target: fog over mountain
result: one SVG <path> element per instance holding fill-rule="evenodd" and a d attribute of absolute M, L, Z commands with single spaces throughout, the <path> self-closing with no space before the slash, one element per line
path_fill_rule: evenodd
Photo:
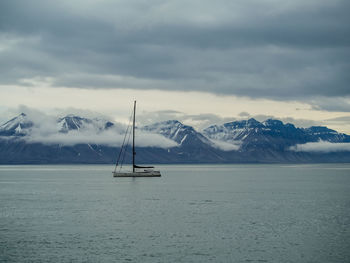
<path fill-rule="evenodd" d="M 136 136 L 137 158 L 139 162 L 172 163 L 252 163 L 301 162 L 350 162 L 350 136 L 321 126 L 314 126 L 307 128 L 298 128 L 289 123 L 285 124 L 279 120 L 270 119 L 261 122 L 252 119 L 229 122 L 222 125 L 213 125 L 199 132 L 192 127 L 175 120 L 169 120 L 136 128 Z M 91 119 L 74 115 L 69 115 L 58 118 L 35 115 L 35 120 L 23 113 L 0 125 L 0 155 L 1 163 L 112 163 L 122 143 L 131 144 L 130 127 L 103 119 L 95 118 Z M 125 135 L 125 129 L 129 129 L 129 133 Z M 131 152 L 128 156 L 130 162 Z"/>
<path fill-rule="evenodd" d="M 83 118 L 78 116 L 70 115 L 60 118 L 50 117 L 46 115 L 40 115 L 38 111 L 37 114 L 31 118 L 23 113 L 7 122 L 0 127 L 0 135 L 18 136 L 25 141 L 29 143 L 58 144 L 66 146 L 72 146 L 78 144 L 97 144 L 113 146 L 121 146 L 124 139 L 125 125 L 115 123 L 102 119 L 91 119 Z M 138 133 L 139 143 L 139 147 L 159 147 L 163 148 L 176 146 L 176 143 L 158 134 L 148 133 L 142 130 Z"/>
<path fill-rule="evenodd" d="M 290 148 L 291 150 L 299 152 L 319 152 L 323 153 L 334 152 L 341 152 L 350 151 L 350 143 L 333 143 L 326 141 L 319 141 L 317 142 L 310 142 L 303 144 L 298 144 Z"/>

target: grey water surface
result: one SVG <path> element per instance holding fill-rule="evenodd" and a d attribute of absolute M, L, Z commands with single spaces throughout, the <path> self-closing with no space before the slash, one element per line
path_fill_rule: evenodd
<path fill-rule="evenodd" d="M 80 165 L 0 166 L 0 262 L 318 262 L 350 262 L 350 164 L 314 164 L 310 165 L 163 165 L 158 167 L 162 172 L 162 178 L 112 178 L 113 165 Z"/>

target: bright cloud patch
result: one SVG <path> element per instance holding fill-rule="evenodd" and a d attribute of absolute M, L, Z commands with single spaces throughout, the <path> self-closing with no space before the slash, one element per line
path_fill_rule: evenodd
<path fill-rule="evenodd" d="M 236 143 L 231 143 L 218 140 L 214 140 L 213 139 L 209 140 L 214 144 L 212 146 L 219 149 L 223 151 L 235 151 L 239 149 L 241 144 L 241 142 L 239 141 Z"/>
<path fill-rule="evenodd" d="M 69 146 L 79 144 L 96 144 L 114 146 L 121 146 L 124 138 L 124 134 L 117 133 L 114 129 L 105 131 L 99 132 L 92 130 L 77 131 L 77 130 L 70 131 L 67 133 L 53 132 L 55 133 L 48 133 L 45 131 L 35 130 L 23 138 L 28 142 L 35 142 L 47 144 L 58 144 L 65 145 Z M 176 142 L 157 134 L 145 133 L 139 133 L 137 137 L 137 146 L 142 147 L 155 147 L 166 148 L 173 147 L 177 146 Z M 131 138 L 128 143 L 131 144 Z"/>
<path fill-rule="evenodd" d="M 290 147 L 290 150 L 298 152 L 320 152 L 324 153 L 331 152 L 335 152 L 350 151 L 350 143 L 333 143 L 324 141 L 321 141 L 317 142 L 311 142 L 303 144 L 298 144 L 294 146 Z"/>
<path fill-rule="evenodd" d="M 23 114 L 13 119 L 5 126 L 0 126 L 4 129 L 16 128 L 16 133 L 23 135 L 19 137 L 27 142 L 32 143 L 57 144 L 69 146 L 80 144 L 94 144 L 114 146 L 121 146 L 124 140 L 126 126 L 119 123 L 112 123 L 107 120 L 100 117 L 96 117 L 88 119 L 72 115 L 67 115 L 64 119 L 46 115 L 41 112 L 28 110 L 29 114 Z M 137 147 L 153 147 L 168 148 L 178 146 L 177 143 L 158 134 L 147 133 L 141 130 L 137 129 L 136 140 Z M 125 142 L 131 144 L 131 136 L 127 136 Z"/>

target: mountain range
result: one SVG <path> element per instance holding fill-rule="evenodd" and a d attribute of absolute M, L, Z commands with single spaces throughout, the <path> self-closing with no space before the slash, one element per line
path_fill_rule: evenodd
<path fill-rule="evenodd" d="M 191 127 L 176 120 L 170 120 L 141 127 L 137 127 L 136 148 L 136 159 L 138 163 L 302 163 L 325 162 L 350 162 L 350 136 L 322 126 L 315 126 L 308 128 L 297 128 L 292 124 L 273 119 L 260 122 L 254 119 L 229 122 L 221 125 L 213 125 L 200 132 Z M 0 164 L 39 164 L 50 163 L 54 164 L 65 163 L 114 163 L 123 140 L 131 139 L 124 136 L 126 127 L 108 120 L 97 118 L 92 119 L 71 115 L 56 119 L 45 118 L 37 119 L 28 117 L 24 112 L 0 126 Z M 128 151 L 125 159 L 129 163 L 131 159 L 131 151 Z"/>

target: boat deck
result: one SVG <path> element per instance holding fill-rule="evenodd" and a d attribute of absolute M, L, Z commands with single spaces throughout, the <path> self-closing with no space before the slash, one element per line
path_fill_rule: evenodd
<path fill-rule="evenodd" d="M 145 172 L 113 172 L 113 177 L 161 177 L 161 175 L 159 171 L 150 171 Z"/>

